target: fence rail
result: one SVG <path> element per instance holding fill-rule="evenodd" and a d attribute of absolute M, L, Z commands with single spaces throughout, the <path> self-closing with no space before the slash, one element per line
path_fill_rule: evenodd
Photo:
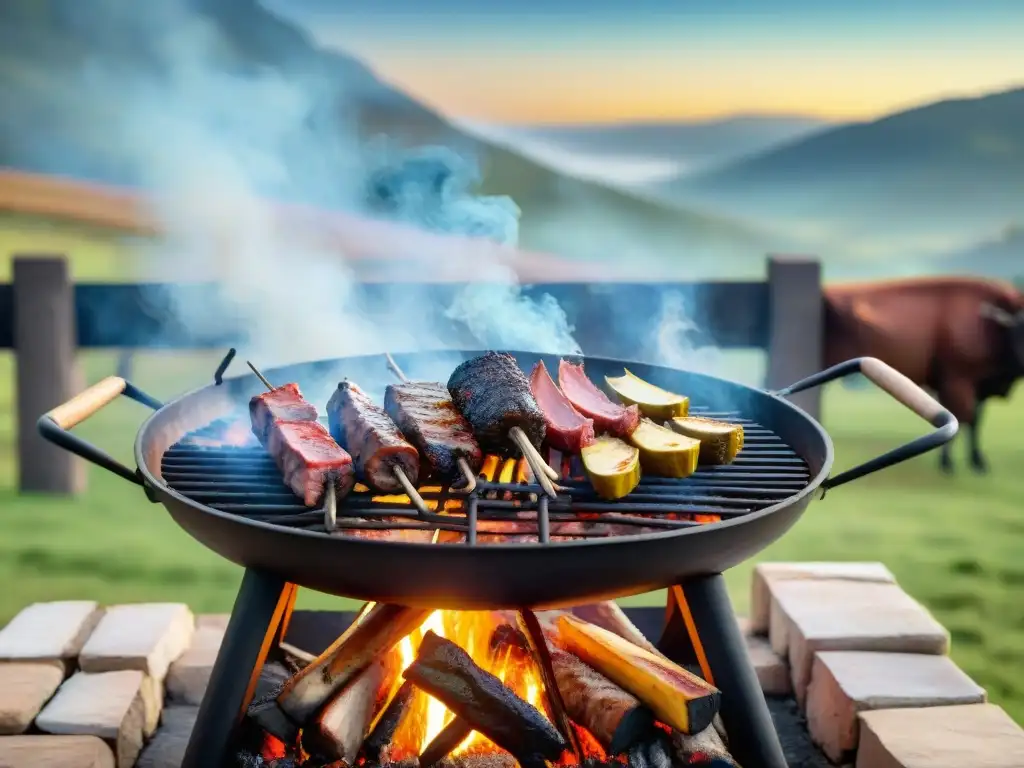
<path fill-rule="evenodd" d="M 174 311 L 168 286 L 157 284 L 73 284 L 70 279 L 67 261 L 63 256 L 15 257 L 12 283 L 0 285 L 0 349 L 13 349 L 17 359 L 17 407 L 19 486 L 22 491 L 69 494 L 83 490 L 86 482 L 78 459 L 40 439 L 34 425 L 40 414 L 71 397 L 80 386 L 75 360 L 77 349 L 116 348 L 206 349 L 245 345 L 245 326 L 228 321 L 204 334 L 184 327 Z M 769 256 L 765 282 L 650 283 L 564 282 L 526 286 L 527 295 L 550 294 L 560 303 L 585 354 L 629 358 L 635 355 L 636 328 L 626 326 L 648 317 L 652 322 L 664 296 L 674 291 L 685 297 L 687 309 L 700 317 L 703 340 L 722 349 L 760 348 L 768 353 L 766 387 L 783 387 L 821 368 L 823 333 L 821 273 L 817 260 Z M 446 306 L 460 285 L 451 283 L 367 283 L 360 286 L 361 303 L 371 308 L 396 291 L 413 294 L 432 306 Z M 174 300 L 196 306 L 215 297 L 215 285 L 174 286 Z M 794 396 L 793 401 L 816 417 L 820 408 L 818 390 Z"/>

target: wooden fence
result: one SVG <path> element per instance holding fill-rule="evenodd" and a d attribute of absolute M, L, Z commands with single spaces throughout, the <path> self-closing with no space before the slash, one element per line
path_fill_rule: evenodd
<path fill-rule="evenodd" d="M 12 283 L 0 285 L 0 349 L 12 349 L 16 356 L 18 461 L 20 490 L 28 492 L 73 493 L 84 489 L 84 475 L 78 459 L 40 439 L 34 424 L 41 414 L 75 394 L 81 386 L 75 367 L 76 350 L 102 348 L 224 349 L 245 344 L 244 327 L 226 325 L 205 338 L 186 333 L 172 313 L 153 304 L 161 286 L 121 284 L 73 284 L 64 256 L 15 257 Z M 680 290 L 699 319 L 707 341 L 723 349 L 761 348 L 767 352 L 766 388 L 780 388 L 822 368 L 823 318 L 820 264 L 814 259 L 769 257 L 765 282 L 728 281 L 697 283 L 562 282 L 527 286 L 526 293 L 554 295 L 576 329 L 576 337 L 586 354 L 628 358 L 635 356 L 629 334 L 617 332 L 616 313 L 642 314 L 648 308 L 653 317 L 666 293 Z M 441 305 L 460 285 L 452 283 L 416 284 Z M 816 417 L 820 408 L 817 390 L 795 396 L 793 401 Z M 375 292 L 395 290 L 395 284 L 362 284 L 365 302 L 372 307 Z M 210 292 L 214 286 L 197 284 L 176 291 Z"/>

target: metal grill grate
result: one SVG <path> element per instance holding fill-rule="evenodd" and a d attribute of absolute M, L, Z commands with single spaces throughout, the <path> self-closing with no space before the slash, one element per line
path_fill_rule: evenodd
<path fill-rule="evenodd" d="M 404 496 L 376 494 L 360 484 L 337 508 L 337 533 L 368 531 L 445 531 L 472 545 L 484 540 L 524 536 L 524 523 L 530 524 L 532 539 L 541 542 L 650 532 L 697 526 L 746 515 L 785 500 L 801 491 L 811 479 L 807 464 L 773 432 L 732 412 L 715 412 L 693 407 L 691 413 L 744 425 L 744 447 L 730 466 L 702 466 L 685 480 L 645 476 L 628 498 L 607 502 L 596 495 L 585 477 L 578 456 L 571 459 L 557 499 L 548 499 L 538 485 L 528 482 L 501 482 L 503 461 L 496 462 L 497 471 L 482 475 L 472 495 L 444 485 L 423 485 L 419 491 L 434 513 L 421 515 Z M 325 532 L 323 510 L 312 510 L 302 505 L 288 488 L 270 455 L 258 444 L 234 447 L 221 444 L 229 432 L 248 434 L 248 417 L 220 419 L 190 434 L 166 451 L 162 460 L 162 474 L 169 487 L 210 508 L 285 527 Z M 479 531 L 481 521 L 487 521 L 486 533 Z M 507 530 L 494 524 L 509 523 Z"/>

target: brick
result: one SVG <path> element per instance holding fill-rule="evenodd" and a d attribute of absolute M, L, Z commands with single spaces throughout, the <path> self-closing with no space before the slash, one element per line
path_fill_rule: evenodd
<path fill-rule="evenodd" d="M 115 768 L 115 760 L 112 750 L 105 742 L 95 736 L 62 736 L 33 735 L 29 736 L 12 736 L 0 737 L 0 768 Z"/>
<path fill-rule="evenodd" d="M 795 580 L 775 583 L 772 587 L 774 600 L 770 625 L 771 648 L 777 653 L 785 651 L 792 677 L 793 689 L 800 704 L 804 702 L 815 652 L 825 651 L 866 651 L 941 654 L 948 652 L 949 633 L 918 603 L 895 584 L 829 580 Z M 780 630 L 786 640 L 780 643 Z"/>
<path fill-rule="evenodd" d="M 59 660 L 70 662 L 78 655 L 102 616 L 102 610 L 95 601 L 58 601 L 30 605 L 14 617 L 0 633 L 0 661 L 48 661 Z"/>
<path fill-rule="evenodd" d="M 197 715 L 198 707 L 190 706 L 169 706 L 163 713 L 160 726 L 152 740 L 146 745 L 136 764 L 136 768 L 180 768 L 184 755 Z"/>
<path fill-rule="evenodd" d="M 1024 764 L 1024 732 L 998 705 L 981 704 L 915 709 L 896 709 L 865 712 L 860 714 L 860 736 L 857 753 L 856 768 L 996 768 L 1021 768 Z"/>
<path fill-rule="evenodd" d="M 159 681 L 163 680 L 171 663 L 189 647 L 194 631 L 194 618 L 187 605 L 178 603 L 155 603 L 120 605 L 109 608 L 81 651 L 79 661 L 82 670 L 88 672 L 138 670 Z"/>
<path fill-rule="evenodd" d="M 754 635 L 748 635 L 746 639 L 748 655 L 755 670 L 763 692 L 770 695 L 788 695 L 792 692 L 790 671 L 785 660 L 773 652 L 767 640 L 760 636 Z"/>
<path fill-rule="evenodd" d="M 983 703 L 986 697 L 985 691 L 945 656 L 921 654 L 854 652 L 818 652 L 813 663 L 811 680 L 808 688 L 806 713 L 809 732 L 814 741 L 833 762 L 839 762 L 856 748 L 858 739 L 858 716 L 860 712 L 879 709 L 914 708 Z"/>
<path fill-rule="evenodd" d="M 201 701 L 208 684 L 212 668 L 224 636 L 224 629 L 215 625 L 200 624 L 197 628 L 190 648 L 171 665 L 166 681 L 167 696 L 175 702 L 198 705 Z"/>
<path fill-rule="evenodd" d="M 203 628 L 219 629 L 223 632 L 226 628 L 231 614 L 224 614 L 200 614 L 195 617 L 195 625 L 197 630 Z"/>
<path fill-rule="evenodd" d="M 62 663 L 58 661 L 46 663 L 10 663 L 0 664 L 0 735 L 17 735 L 27 730 L 36 716 L 60 685 L 64 677 L 64 668 Z"/>
<path fill-rule="evenodd" d="M 777 581 L 826 579 L 886 583 L 895 583 L 895 579 L 891 572 L 880 562 L 770 562 L 757 565 L 752 575 L 751 590 L 751 614 L 749 620 L 750 630 L 757 634 L 768 633 L 771 609 L 771 597 L 770 584 Z"/>
<path fill-rule="evenodd" d="M 48 734 L 91 735 L 104 739 L 113 749 L 118 768 L 129 768 L 133 766 L 143 744 L 146 713 L 147 688 L 144 673 L 135 669 L 114 672 L 94 673 L 78 672 L 64 683 L 36 719 L 37 727 Z"/>

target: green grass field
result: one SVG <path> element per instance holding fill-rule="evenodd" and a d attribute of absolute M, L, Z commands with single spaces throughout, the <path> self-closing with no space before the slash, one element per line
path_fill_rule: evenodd
<path fill-rule="evenodd" d="M 991 475 L 977 478 L 962 469 L 963 446 L 957 445 L 958 473 L 954 478 L 938 474 L 935 454 L 852 483 L 815 502 L 792 531 L 761 555 L 760 560 L 880 560 L 894 572 L 902 586 L 931 609 L 952 634 L 952 657 L 1020 722 L 1024 722 L 1024 559 L 1024 441 L 1024 394 L 1011 403 L 991 403 L 986 414 L 983 442 L 991 463 Z M 24 606 L 38 600 L 89 598 L 108 603 L 148 600 L 186 601 L 197 611 L 229 611 L 241 573 L 179 531 L 161 506 L 149 503 L 138 488 L 104 471 L 90 467 L 88 492 L 74 500 L 18 495 L 14 454 L 14 360 L 0 353 L 0 582 L 7 585 L 0 596 L 0 623 Z M 833 387 L 826 391 L 823 420 L 834 440 L 837 471 L 877 455 L 923 432 L 924 425 L 882 394 Z M 220 355 L 149 353 L 138 355 L 133 381 L 155 397 L 166 398 L 210 381 Z M 134 435 L 147 410 L 123 398 L 79 428 L 79 433 L 129 463 Z M 72 273 L 85 279 L 102 279 L 125 264 L 124 257 L 102 240 L 78 249 L 60 248 L 78 254 Z M 45 234 L 0 229 L 0 242 L 14 253 L 42 247 Z M 93 382 L 115 370 L 115 353 L 97 352 L 81 356 L 87 381 Z M 727 574 L 737 610 L 746 611 L 751 562 Z M 337 599 L 305 592 L 299 602 L 304 607 L 341 605 Z M 736 367 L 735 377 L 760 365 L 754 359 Z M 645 594 L 626 602 L 653 602 L 662 596 Z"/>

